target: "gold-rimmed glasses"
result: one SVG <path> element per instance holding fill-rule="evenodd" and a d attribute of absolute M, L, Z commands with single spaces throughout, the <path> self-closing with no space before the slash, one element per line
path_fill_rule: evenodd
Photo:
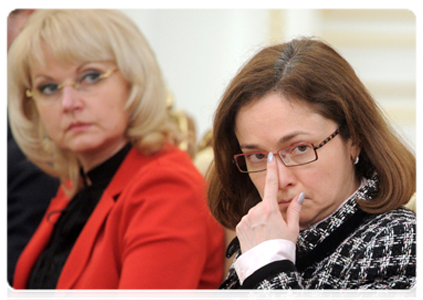
<path fill-rule="evenodd" d="M 318 159 L 317 151 L 316 150 L 324 146 L 340 132 L 340 128 L 339 128 L 327 138 L 316 146 L 311 143 L 304 143 L 297 145 L 284 148 L 277 151 L 274 155 L 278 155 L 281 159 L 285 166 L 290 167 L 305 165 L 313 162 Z M 238 169 L 242 173 L 253 173 L 265 171 L 267 167 L 267 159 L 269 152 L 249 152 L 238 154 L 234 156 L 234 161 Z"/>
<path fill-rule="evenodd" d="M 79 75 L 76 80 L 68 83 L 63 83 L 59 84 L 54 82 L 50 82 L 44 83 L 32 90 L 28 89 L 26 91 L 26 97 L 31 98 L 44 102 L 51 103 L 57 102 L 61 95 L 61 90 L 66 86 L 73 86 L 76 90 L 88 95 L 96 93 L 97 90 L 101 81 L 113 75 L 118 69 L 111 69 L 103 73 L 95 70 L 90 70 Z"/>

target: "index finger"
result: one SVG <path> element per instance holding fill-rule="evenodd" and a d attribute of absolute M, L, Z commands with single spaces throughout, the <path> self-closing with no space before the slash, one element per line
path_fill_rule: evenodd
<path fill-rule="evenodd" d="M 265 185 L 263 198 L 263 202 L 267 202 L 273 206 L 278 207 L 277 197 L 278 185 L 278 177 L 276 160 L 272 152 L 269 152 L 267 164 L 267 171 Z"/>

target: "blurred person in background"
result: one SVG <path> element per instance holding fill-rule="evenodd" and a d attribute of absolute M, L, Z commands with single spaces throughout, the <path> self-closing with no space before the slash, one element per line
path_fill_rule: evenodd
<path fill-rule="evenodd" d="M 16 142 L 11 131 L 8 118 L 8 127 L 7 136 L 8 142 L 7 159 L 8 201 L 7 208 L 8 212 L 7 223 L 8 232 L 7 237 L 7 265 L 8 271 L 7 275 L 8 283 L 12 286 L 15 266 L 19 256 L 33 234 L 40 222 L 51 200 L 54 196 L 59 186 L 59 180 L 46 174 L 25 157 Z M 34 9 L 16 9 L 9 14 L 7 22 L 7 46 L 8 50 L 15 39 L 24 27 L 29 17 L 33 13 Z"/>
<path fill-rule="evenodd" d="M 8 101 L 12 130 L 18 143 L 27 157 L 48 174 L 60 179 L 61 185 L 36 232 L 19 259 L 14 278 L 14 287 L 21 289 L 215 289 L 222 280 L 224 248 L 223 230 L 207 209 L 204 180 L 193 164 L 188 154 L 175 146 L 178 134 L 169 117 L 166 107 L 166 91 L 156 59 L 146 40 L 129 18 L 114 10 L 39 10 L 34 12 L 25 28 L 12 45 L 8 57 L 9 94 Z"/>

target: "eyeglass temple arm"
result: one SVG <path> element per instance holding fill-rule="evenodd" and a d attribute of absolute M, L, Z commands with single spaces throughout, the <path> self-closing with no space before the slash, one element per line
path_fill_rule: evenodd
<path fill-rule="evenodd" d="M 326 144 L 338 134 L 339 134 L 340 130 L 340 126 L 338 129 L 327 138 L 318 145 L 315 148 L 314 146 L 314 150 L 316 150 L 322 147 Z"/>
<path fill-rule="evenodd" d="M 27 89 L 25 93 L 26 95 L 26 97 L 30 98 L 34 96 L 34 94 L 31 90 Z"/>

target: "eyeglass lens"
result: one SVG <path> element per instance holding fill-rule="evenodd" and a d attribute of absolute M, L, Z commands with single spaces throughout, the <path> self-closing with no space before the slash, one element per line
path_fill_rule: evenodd
<path fill-rule="evenodd" d="M 77 90 L 89 94 L 95 93 L 97 88 L 97 84 L 103 80 L 111 76 L 116 70 L 109 70 L 103 74 L 97 71 L 91 70 L 85 73 L 78 77 L 76 81 L 69 83 L 65 84 L 65 83 L 60 84 L 54 83 L 48 83 L 40 86 L 35 89 L 34 90 L 35 97 L 43 101 L 51 101 L 60 98 L 60 90 L 67 86 L 72 86 Z M 32 92 L 27 92 L 27 96 L 32 96 Z"/>
<path fill-rule="evenodd" d="M 311 144 L 304 144 L 298 146 L 286 148 L 279 151 L 278 154 L 283 161 L 286 166 L 294 166 L 306 164 L 311 162 L 317 159 L 317 155 L 314 148 Z M 268 153 L 264 152 L 255 152 L 253 153 L 247 153 L 238 155 L 235 157 L 235 161 L 239 169 L 243 172 L 256 172 L 266 170 L 267 164 L 267 159 Z"/>

